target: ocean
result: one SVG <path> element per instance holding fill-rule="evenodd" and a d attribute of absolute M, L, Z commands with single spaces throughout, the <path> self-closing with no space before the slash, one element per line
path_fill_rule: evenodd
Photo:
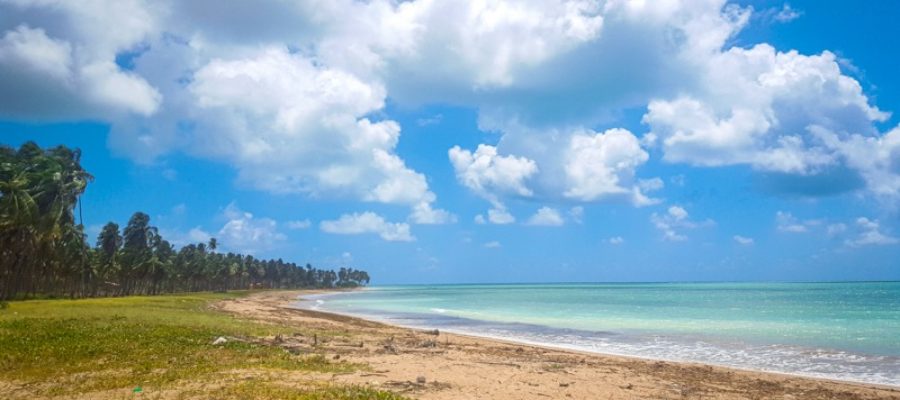
<path fill-rule="evenodd" d="M 700 362 L 732 367 L 851 381 L 900 386 L 900 282 L 867 282 L 863 283 L 633 283 L 597 284 L 430 285 L 374 287 L 363 290 L 307 296 L 297 306 L 361 317 L 407 327 L 433 329 L 583 351 L 674 361 Z"/>

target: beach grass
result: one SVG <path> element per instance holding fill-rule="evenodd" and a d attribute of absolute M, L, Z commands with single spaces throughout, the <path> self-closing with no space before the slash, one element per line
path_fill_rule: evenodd
<path fill-rule="evenodd" d="M 12 302 L 0 312 L 0 379 L 18 388 L 26 388 L 29 393 L 50 396 L 71 396 L 108 391 L 136 391 L 152 398 L 152 393 L 187 387 L 204 388 L 213 383 L 217 398 L 247 398 L 250 390 L 265 391 L 264 398 L 305 399 L 349 399 L 366 398 L 393 399 L 392 394 L 355 387 L 292 388 L 267 383 L 264 377 L 287 373 L 344 373 L 366 368 L 366 366 L 328 359 L 320 354 L 295 355 L 259 339 L 280 334 L 296 334 L 299 329 L 236 318 L 228 314 L 210 309 L 209 302 L 242 296 L 247 293 L 204 293 L 200 294 L 70 300 L 43 300 Z M 248 378 L 228 379 L 236 371 L 242 371 Z M 211 344 L 218 337 L 232 338 L 222 345 Z M 328 332 L 315 332 L 321 336 Z"/>

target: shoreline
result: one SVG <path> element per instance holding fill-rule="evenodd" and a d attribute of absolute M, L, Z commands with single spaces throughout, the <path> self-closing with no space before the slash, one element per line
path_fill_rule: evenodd
<path fill-rule="evenodd" d="M 893 385 L 889 384 L 847 379 L 843 379 L 799 373 L 778 371 L 730 365 L 712 362 L 670 359 L 647 356 L 587 350 L 574 346 L 558 345 L 524 339 L 460 331 L 452 329 L 441 329 L 440 331 L 455 335 L 478 339 L 492 340 L 513 345 L 524 345 L 558 351 L 571 352 L 586 355 L 592 355 L 614 357 L 619 357 L 650 362 L 655 362 L 659 361 L 673 363 L 700 366 L 710 366 L 754 373 L 774 374 L 789 377 L 828 381 L 835 383 L 841 383 L 880 387 L 886 389 L 900 390 L 900 381 Z M 387 325 L 396 328 L 426 331 L 438 328 L 426 327 L 406 326 L 392 323 L 382 319 L 368 317 L 356 314 L 310 308 L 295 307 L 298 309 L 312 311 Z M 310 293 L 306 295 L 327 295 L 342 292 L 347 290 L 325 290 L 318 292 Z M 298 297 L 295 303 L 310 302 L 316 300 Z M 360 290 L 365 288 L 356 288 Z"/>
<path fill-rule="evenodd" d="M 339 344 L 329 343 L 319 350 L 337 351 L 337 356 L 371 365 L 376 372 L 367 376 L 341 376 L 332 379 L 344 383 L 373 385 L 379 388 L 398 389 L 417 398 L 489 398 L 504 399 L 561 397 L 590 398 L 695 398 L 718 399 L 775 398 L 840 398 L 865 399 L 900 398 L 900 387 L 888 385 L 742 368 L 695 362 L 661 360 L 636 356 L 601 353 L 509 339 L 446 331 L 435 335 L 431 332 L 333 312 L 300 308 L 295 305 L 303 296 L 324 293 L 328 291 L 292 291 L 288 292 L 268 292 L 229 302 L 246 302 L 245 307 L 223 305 L 220 309 L 252 318 L 268 319 L 277 313 L 279 322 L 288 320 L 337 329 L 354 339 Z M 421 375 L 429 384 L 416 384 Z M 388 378 L 386 382 L 371 377 Z"/>

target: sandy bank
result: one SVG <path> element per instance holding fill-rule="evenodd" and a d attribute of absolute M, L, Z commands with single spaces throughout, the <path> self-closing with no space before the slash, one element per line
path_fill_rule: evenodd
<path fill-rule="evenodd" d="M 331 380 L 341 383 L 368 385 L 401 393 L 419 399 L 544 399 L 551 398 L 606 399 L 900 399 L 900 391 L 896 388 L 822 380 L 696 364 L 666 362 L 574 352 L 445 333 L 438 334 L 397 327 L 346 316 L 291 308 L 289 304 L 305 291 L 259 293 L 243 298 L 219 302 L 214 307 L 244 317 L 324 332 L 321 336 L 297 336 L 272 339 L 293 352 L 323 352 L 329 356 L 370 365 L 372 370 L 330 376 Z"/>

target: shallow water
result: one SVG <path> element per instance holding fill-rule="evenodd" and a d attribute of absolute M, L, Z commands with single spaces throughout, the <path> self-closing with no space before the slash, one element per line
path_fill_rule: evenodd
<path fill-rule="evenodd" d="M 734 367 L 900 386 L 900 282 L 871 282 L 867 283 L 710 283 L 451 285 L 379 287 L 355 292 L 332 293 L 310 297 L 301 306 L 363 317 L 403 326 L 443 330 L 587 351 L 678 361 L 702 362 Z"/>

